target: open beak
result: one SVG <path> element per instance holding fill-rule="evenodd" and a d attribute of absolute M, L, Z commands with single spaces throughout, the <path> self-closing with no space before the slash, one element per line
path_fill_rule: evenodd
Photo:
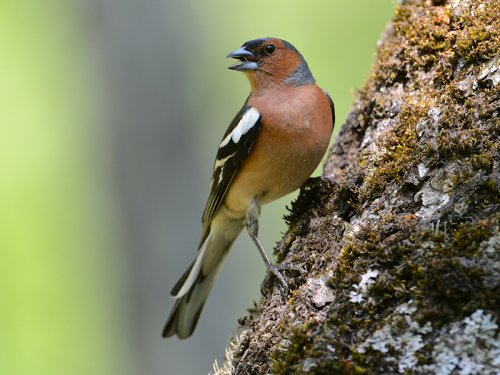
<path fill-rule="evenodd" d="M 258 69 L 258 65 L 256 61 L 254 61 L 256 57 L 252 52 L 247 50 L 245 47 L 242 47 L 237 50 L 227 55 L 227 58 L 234 58 L 240 60 L 241 62 L 227 67 L 232 70 L 242 71 L 242 72 L 246 71 L 257 70 Z"/>

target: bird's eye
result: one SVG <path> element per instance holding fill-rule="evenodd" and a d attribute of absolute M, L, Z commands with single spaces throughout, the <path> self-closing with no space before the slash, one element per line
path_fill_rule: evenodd
<path fill-rule="evenodd" d="M 265 45 L 264 51 L 266 55 L 271 55 L 275 50 L 275 46 L 273 45 L 267 45 L 266 47 Z"/>

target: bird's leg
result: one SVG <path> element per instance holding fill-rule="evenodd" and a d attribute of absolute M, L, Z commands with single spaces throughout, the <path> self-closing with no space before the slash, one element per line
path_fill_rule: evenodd
<path fill-rule="evenodd" d="M 288 285 L 276 266 L 272 264 L 267 255 L 258 237 L 258 217 L 260 213 L 260 206 L 258 201 L 255 197 L 251 202 L 248 208 L 246 218 L 246 227 L 249 234 L 252 239 L 257 247 L 263 259 L 267 269 L 271 272 L 276 276 L 283 286 L 286 294 L 288 294 Z"/>

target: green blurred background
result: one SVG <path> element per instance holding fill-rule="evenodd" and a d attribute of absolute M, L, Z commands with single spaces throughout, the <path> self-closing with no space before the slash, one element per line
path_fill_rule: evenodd
<path fill-rule="evenodd" d="M 354 92 L 368 75 L 378 40 L 392 14 L 394 4 L 391 0 L 319 1 L 218 1 L 54 0 L 0 1 L 0 276 L 0 374 L 208 374 L 216 357 L 221 364 L 225 346 L 239 318 L 259 297 L 259 288 L 265 269 L 258 253 L 245 234 L 237 241 L 209 299 L 194 336 L 186 341 L 160 339 L 162 327 L 173 303 L 168 294 L 171 287 L 194 257 L 200 233 L 200 216 L 206 199 L 215 150 L 222 134 L 250 91 L 243 74 L 227 70 L 225 55 L 250 39 L 272 35 L 289 40 L 302 52 L 319 84 L 330 92 L 337 107 L 337 132 L 352 102 Z M 264 207 L 261 222 L 262 239 L 269 252 L 286 229 L 281 218 L 292 196 L 280 201 Z"/>

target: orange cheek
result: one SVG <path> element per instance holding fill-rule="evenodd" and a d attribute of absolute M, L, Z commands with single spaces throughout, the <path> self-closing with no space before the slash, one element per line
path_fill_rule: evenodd
<path fill-rule="evenodd" d="M 301 61 L 296 54 L 291 51 L 280 51 L 280 53 L 267 58 L 267 60 L 261 62 L 259 70 L 255 71 L 247 71 L 245 73 L 252 89 L 254 91 L 260 88 L 281 84 L 297 69 Z"/>
<path fill-rule="evenodd" d="M 282 52 L 273 57 L 269 62 L 270 70 L 275 78 L 280 81 L 284 80 L 292 74 L 298 67 L 301 62 L 297 55 L 291 51 L 282 51 Z"/>

